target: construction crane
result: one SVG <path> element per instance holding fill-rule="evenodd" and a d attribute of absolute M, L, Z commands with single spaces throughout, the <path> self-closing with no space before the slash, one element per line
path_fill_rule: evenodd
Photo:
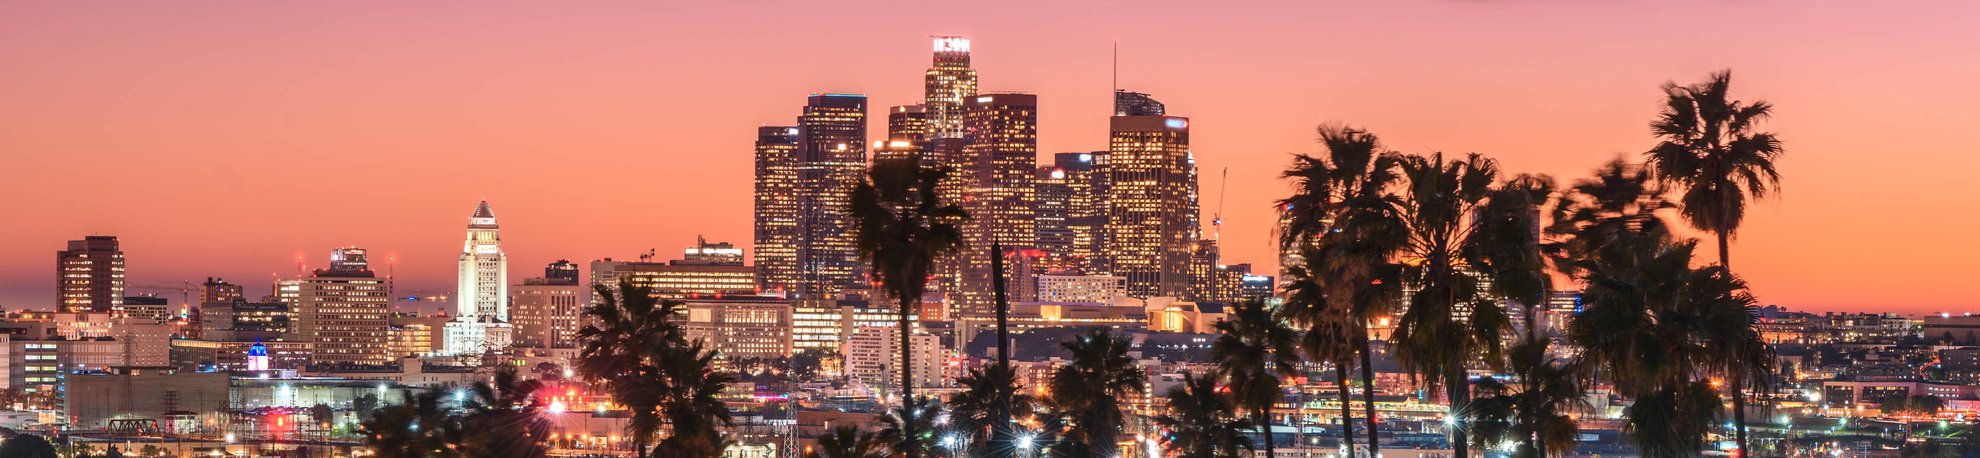
<path fill-rule="evenodd" d="M 159 292 L 177 292 L 182 296 L 181 308 L 178 314 L 182 315 L 190 313 L 192 309 L 190 298 L 192 293 L 201 289 L 201 285 L 186 281 L 178 281 L 174 282 L 146 283 L 127 282 L 125 289 L 129 290 Z"/>
<path fill-rule="evenodd" d="M 1226 192 L 1228 181 L 1228 167 L 1223 167 L 1220 172 L 1220 182 L 1218 203 L 1214 213 L 1212 222 L 1213 228 L 1213 240 L 1220 244 L 1222 219 L 1221 214 L 1224 205 Z"/>

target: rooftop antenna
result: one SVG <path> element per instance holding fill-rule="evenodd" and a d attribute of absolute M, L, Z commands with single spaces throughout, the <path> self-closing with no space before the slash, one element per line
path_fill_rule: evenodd
<path fill-rule="evenodd" d="M 1111 90 L 1109 94 L 1109 98 L 1116 98 L 1119 91 L 1118 80 L 1118 47 L 1119 41 L 1117 37 L 1113 40 L 1112 57 Z M 1114 108 L 1115 114 L 1118 114 L 1118 108 Z"/>

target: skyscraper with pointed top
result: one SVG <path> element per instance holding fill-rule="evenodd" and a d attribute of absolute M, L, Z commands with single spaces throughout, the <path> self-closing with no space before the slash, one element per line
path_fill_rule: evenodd
<path fill-rule="evenodd" d="M 480 201 L 470 218 L 463 250 L 459 258 L 458 283 L 456 315 L 464 319 L 487 317 L 499 321 L 507 321 L 508 294 L 506 276 L 506 256 L 501 247 L 498 223 L 487 201 Z"/>
<path fill-rule="evenodd" d="M 445 328 L 445 352 L 452 354 L 478 354 L 492 347 L 506 347 L 509 297 L 509 289 L 506 279 L 506 256 L 501 247 L 498 223 L 487 201 L 481 201 L 471 215 L 463 250 L 459 258 L 458 283 L 455 317 Z"/>
<path fill-rule="evenodd" d="M 965 101 L 977 95 L 977 74 L 971 67 L 970 42 L 967 38 L 956 36 L 936 36 L 933 41 L 933 65 L 925 72 L 925 101 L 929 136 L 933 138 L 959 138 L 964 136 Z"/>

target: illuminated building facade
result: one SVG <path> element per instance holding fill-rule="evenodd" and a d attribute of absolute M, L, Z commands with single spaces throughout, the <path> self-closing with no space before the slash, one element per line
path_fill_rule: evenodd
<path fill-rule="evenodd" d="M 797 186 L 792 197 L 796 199 L 796 237 L 797 291 L 801 296 L 830 295 L 841 289 L 861 283 L 863 274 L 854 240 L 854 222 L 849 212 L 851 191 L 864 177 L 867 164 L 866 145 L 866 96 L 853 94 L 823 94 L 810 96 L 799 121 L 799 139 L 797 153 Z"/>
<path fill-rule="evenodd" d="M 1118 276 L 1084 275 L 1048 275 L 1038 276 L 1037 300 L 1042 302 L 1059 303 L 1090 303 L 1111 305 L 1119 300 L 1128 298 L 1126 278 Z"/>
<path fill-rule="evenodd" d="M 511 324 L 514 332 L 512 343 L 520 347 L 543 348 L 576 348 L 575 335 L 580 326 L 580 319 L 583 308 L 583 288 L 573 279 L 544 277 L 525 279 L 523 284 L 512 286 Z"/>
<path fill-rule="evenodd" d="M 854 331 L 848 339 L 844 351 L 847 375 L 852 379 L 877 387 L 897 387 L 899 380 L 901 359 L 899 329 L 894 326 L 863 326 Z M 909 349 L 915 386 L 929 388 L 953 386 L 954 378 L 947 363 L 948 350 L 942 346 L 940 335 L 916 333 L 909 337 Z"/>
<path fill-rule="evenodd" d="M 1114 97 L 1115 116 L 1164 116 L 1166 113 L 1164 104 L 1152 98 L 1149 94 L 1116 89 Z"/>
<path fill-rule="evenodd" d="M 933 38 L 933 64 L 925 73 L 925 103 L 932 138 L 958 138 L 964 136 L 964 102 L 977 95 L 977 74 L 971 67 L 970 41 L 966 38 L 953 36 L 942 36 Z"/>
<path fill-rule="evenodd" d="M 390 279 L 379 278 L 368 267 L 366 249 L 353 247 L 334 250 L 330 268 L 317 271 L 300 281 L 295 326 L 302 338 L 313 343 L 314 361 L 318 363 L 380 365 L 391 364 Z"/>
<path fill-rule="evenodd" d="M 125 288 L 125 261 L 117 238 L 113 236 L 88 236 L 81 240 L 68 241 L 67 250 L 57 251 L 57 263 L 58 303 L 62 312 L 92 312 L 107 313 L 121 307 Z"/>
<path fill-rule="evenodd" d="M 966 254 L 963 266 L 963 280 L 957 299 L 957 310 L 964 313 L 994 313 L 991 259 L 992 242 L 1000 242 L 1006 247 L 1028 247 L 1036 245 L 1035 200 L 1036 188 L 1034 182 L 1037 171 L 1037 97 L 1031 94 L 998 93 L 974 96 L 966 102 L 966 129 L 968 142 L 964 149 L 967 198 L 961 202 L 971 217 L 963 226 Z"/>
<path fill-rule="evenodd" d="M 743 253 L 726 242 L 713 244 L 700 240 L 696 246 L 685 249 L 683 258 L 664 263 L 645 260 L 637 261 L 618 261 L 608 258 L 591 262 L 592 284 L 615 289 L 620 281 L 628 279 L 640 285 L 652 288 L 655 296 L 664 299 L 682 299 L 728 295 L 756 295 L 757 269 L 742 264 Z"/>
<path fill-rule="evenodd" d="M 797 292 L 798 279 L 798 210 L 801 197 L 798 193 L 797 160 L 799 129 L 793 126 L 759 126 L 755 146 L 754 231 L 755 267 L 758 289 L 769 293 L 784 294 Z"/>
<path fill-rule="evenodd" d="M 926 105 L 907 105 L 890 107 L 888 114 L 888 140 L 902 140 L 919 145 L 927 142 L 931 136 L 932 127 L 930 123 L 929 111 Z"/>
<path fill-rule="evenodd" d="M 795 303 L 792 320 L 793 346 L 797 349 L 820 349 L 837 352 L 856 328 L 868 326 L 897 326 L 897 311 L 895 305 L 884 301 L 876 303 L 851 295 L 841 298 L 817 298 L 800 300 Z"/>
<path fill-rule="evenodd" d="M 1068 184 L 1066 171 L 1053 166 L 1044 166 L 1039 168 L 1035 178 L 1035 246 L 1046 253 L 1054 266 L 1063 271 L 1072 268 L 1070 261 L 1075 237 L 1069 223 L 1069 202 L 1072 192 Z"/>
<path fill-rule="evenodd" d="M 1099 264 L 1104 258 L 1106 230 L 1105 223 L 1109 209 L 1107 183 L 1110 178 L 1107 167 L 1108 151 L 1060 153 L 1054 155 L 1053 171 L 1062 173 L 1065 196 L 1064 212 L 1065 230 L 1071 241 L 1063 253 L 1052 253 L 1053 247 L 1044 244 L 1045 237 L 1041 234 L 1041 246 L 1054 256 L 1064 257 L 1063 265 L 1080 272 L 1095 273 L 1104 271 Z M 1041 202 L 1041 212 L 1045 208 Z"/>
<path fill-rule="evenodd" d="M 488 337 L 490 327 L 504 327 L 509 317 L 509 287 L 506 281 L 506 256 L 500 245 L 499 225 L 487 202 L 482 200 L 471 215 L 463 250 L 459 258 L 458 283 L 454 321 L 445 326 L 445 351 L 449 354 L 480 353 L 489 347 Z"/>
<path fill-rule="evenodd" d="M 720 298 L 692 299 L 685 301 L 686 319 L 682 327 L 689 340 L 699 339 L 723 358 L 730 360 L 746 358 L 773 358 L 790 356 L 793 350 L 793 307 L 789 300 L 777 297 L 757 296 L 725 296 Z"/>
<path fill-rule="evenodd" d="M 1181 296 L 1188 294 L 1188 268 L 1194 242 L 1199 239 L 1200 231 L 1195 225 L 1198 211 L 1194 197 L 1194 166 L 1189 147 L 1189 119 L 1175 116 L 1114 116 L 1110 123 L 1110 147 L 1107 167 L 1109 171 L 1104 271 L 1128 278 L 1130 294 L 1136 297 Z"/>

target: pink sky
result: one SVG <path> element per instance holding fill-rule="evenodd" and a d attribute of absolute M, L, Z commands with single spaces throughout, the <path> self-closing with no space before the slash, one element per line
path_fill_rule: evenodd
<path fill-rule="evenodd" d="M 1509 169 L 1576 178 L 1616 154 L 1636 155 L 1652 143 L 1647 130 L 1665 80 L 1694 81 L 1719 68 L 1734 68 L 1736 94 L 1778 104 L 1772 128 L 1787 140 L 1785 195 L 1755 207 L 1732 255 L 1763 301 L 1803 309 L 1921 312 L 1980 309 L 1970 262 L 1980 251 L 1971 233 L 1980 209 L 1968 192 L 1979 162 L 1980 7 L 1970 2 L 1603 2 L 1525 1 L 1291 2 L 1234 7 L 1221 2 L 588 2 L 579 7 L 541 2 L 13 2 L 0 8 L 0 308 L 47 308 L 53 301 L 53 253 L 68 240 L 95 233 L 122 237 L 133 282 L 164 283 L 223 276 L 261 291 L 274 273 L 292 273 L 297 255 L 320 266 L 333 246 L 356 244 L 395 258 L 402 289 L 448 291 L 467 218 L 477 199 L 488 198 L 501 220 L 515 282 L 556 258 L 630 257 L 651 247 L 673 254 L 700 235 L 745 245 L 750 241 L 750 165 L 754 126 L 791 123 L 807 92 L 868 93 L 875 109 L 918 102 L 930 33 L 970 36 L 983 90 L 1036 92 L 1041 102 L 1041 153 L 1105 148 L 1110 41 L 1121 40 L 1121 86 L 1153 94 L 1191 122 L 1210 217 L 1220 168 L 1230 168 L 1224 229 L 1228 261 L 1271 264 L 1268 202 L 1287 193 L 1276 177 L 1291 152 L 1313 151 L 1312 126 L 1338 120 L 1367 127 L 1404 152 L 1483 152 Z"/>

